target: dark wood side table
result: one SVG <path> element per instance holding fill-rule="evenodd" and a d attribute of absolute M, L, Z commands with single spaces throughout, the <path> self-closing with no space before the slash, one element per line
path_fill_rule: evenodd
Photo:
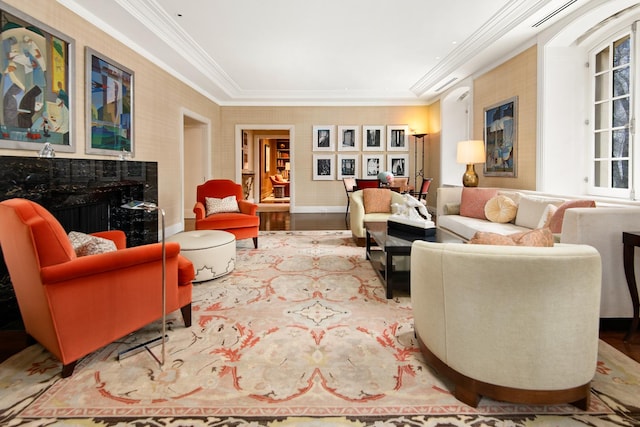
<path fill-rule="evenodd" d="M 625 342 L 631 339 L 632 334 L 636 331 L 640 322 L 640 301 L 636 282 L 635 273 L 634 257 L 635 247 L 640 246 L 640 231 L 636 232 L 623 232 L 624 256 L 623 260 L 626 279 L 631 296 L 633 305 L 633 317 L 630 328 L 624 338 Z"/>

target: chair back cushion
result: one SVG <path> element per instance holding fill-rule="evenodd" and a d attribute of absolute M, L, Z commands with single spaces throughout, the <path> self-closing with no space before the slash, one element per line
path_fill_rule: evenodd
<path fill-rule="evenodd" d="M 0 213 L 0 242 L 5 250 L 25 249 L 25 242 L 35 248 L 40 268 L 61 263 L 77 258 L 74 249 L 64 229 L 55 217 L 47 210 L 38 203 L 24 199 L 9 199 L 0 203 L 1 208 Z"/>
<path fill-rule="evenodd" d="M 363 191 L 363 198 L 365 214 L 374 213 L 391 213 L 391 201 L 392 199 L 391 190 L 383 188 L 365 188 Z"/>
<path fill-rule="evenodd" d="M 243 200 L 242 186 L 231 180 L 221 179 L 214 179 L 197 186 L 197 202 L 199 202 L 206 206 L 206 197 L 222 199 L 233 194 L 236 198 L 236 200 Z"/>

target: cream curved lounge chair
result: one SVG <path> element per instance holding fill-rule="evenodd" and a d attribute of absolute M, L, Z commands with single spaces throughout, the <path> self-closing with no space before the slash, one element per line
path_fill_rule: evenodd
<path fill-rule="evenodd" d="M 601 279 L 601 262 L 599 253 L 591 246 L 557 244 L 553 247 L 496 246 L 452 243 L 441 244 L 418 241 L 413 243 L 411 258 L 411 295 L 416 335 L 428 364 L 454 382 L 454 397 L 475 408 L 483 395 L 494 399 L 521 403 L 544 404 L 571 403 L 585 410 L 589 407 L 590 383 L 595 372 L 597 360 Z"/>

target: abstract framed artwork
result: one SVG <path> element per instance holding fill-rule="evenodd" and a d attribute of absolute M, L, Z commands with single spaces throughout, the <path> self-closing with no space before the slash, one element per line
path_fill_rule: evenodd
<path fill-rule="evenodd" d="M 335 126 L 329 125 L 313 125 L 313 151 L 334 151 L 335 141 Z"/>
<path fill-rule="evenodd" d="M 409 129 L 408 125 L 391 125 L 387 127 L 387 151 L 408 151 L 409 143 Z"/>
<path fill-rule="evenodd" d="M 384 151 L 386 143 L 385 132 L 385 125 L 376 126 L 366 125 L 363 128 L 363 142 L 362 151 Z"/>
<path fill-rule="evenodd" d="M 86 143 L 86 153 L 130 157 L 134 156 L 134 117 L 133 113 L 134 101 L 134 75 L 133 71 L 87 47 L 85 56 L 86 72 L 86 102 L 87 106 L 86 119 L 87 138 Z"/>
<path fill-rule="evenodd" d="M 67 36 L 0 2 L 0 19 L 2 26 L 0 30 L 2 66 L 2 99 L 0 119 L 0 148 L 41 151 L 45 143 L 50 143 L 57 152 L 75 152 L 75 144 L 73 120 L 74 114 L 73 96 L 74 40 Z"/>
<path fill-rule="evenodd" d="M 484 166 L 484 176 L 516 177 L 517 157 L 517 120 L 518 100 L 517 96 L 488 107 L 484 109 L 484 136 L 486 160 Z"/>
<path fill-rule="evenodd" d="M 359 126 L 338 126 L 338 151 L 360 151 L 360 131 Z"/>
<path fill-rule="evenodd" d="M 408 177 L 409 158 L 408 154 L 387 154 L 387 170 L 391 172 L 394 176 L 399 177 Z"/>
<path fill-rule="evenodd" d="M 362 155 L 362 179 L 376 179 L 379 173 L 385 170 L 385 156 L 382 154 L 378 154 L 374 155 Z"/>
<path fill-rule="evenodd" d="M 338 174 L 337 179 L 340 180 L 344 178 L 359 178 L 359 173 L 358 154 L 338 154 L 338 164 L 337 168 Z"/>
<path fill-rule="evenodd" d="M 335 174 L 335 154 L 313 154 L 313 180 L 334 180 Z"/>

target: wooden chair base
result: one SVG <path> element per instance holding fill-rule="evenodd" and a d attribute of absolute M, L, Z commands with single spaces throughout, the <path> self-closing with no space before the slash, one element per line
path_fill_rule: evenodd
<path fill-rule="evenodd" d="M 506 387 L 488 383 L 473 379 L 458 372 L 447 365 L 430 351 L 416 333 L 421 352 L 430 366 L 454 383 L 453 395 L 462 402 L 472 407 L 477 407 L 482 396 L 486 396 L 495 400 L 517 403 L 536 404 L 556 404 L 569 403 L 583 410 L 587 410 L 590 404 L 591 390 L 590 383 L 572 388 L 560 390 L 534 390 Z"/>

